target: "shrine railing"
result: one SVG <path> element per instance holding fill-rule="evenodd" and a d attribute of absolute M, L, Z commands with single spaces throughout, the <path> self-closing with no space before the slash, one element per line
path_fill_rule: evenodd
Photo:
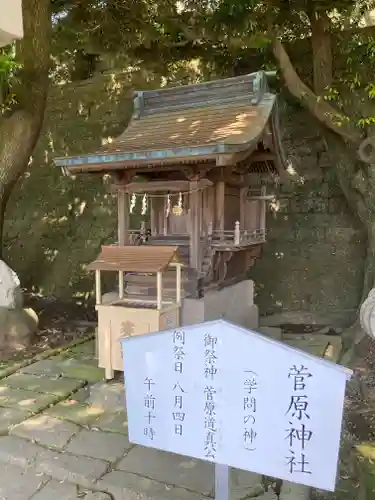
<path fill-rule="evenodd" d="M 265 239 L 266 235 L 264 229 L 248 230 L 240 230 L 239 223 L 236 223 L 235 229 L 233 231 L 227 230 L 223 231 L 217 230 L 212 231 L 212 236 L 211 238 L 213 246 L 245 246 L 263 243 L 267 240 Z"/>
<path fill-rule="evenodd" d="M 205 229 L 203 233 L 200 245 L 200 255 L 202 259 L 206 249 L 206 248 L 212 245 L 216 247 L 221 246 L 245 246 L 263 243 L 266 241 L 266 235 L 265 230 L 261 229 L 249 230 L 241 230 L 238 222 L 236 222 L 234 230 L 212 230 L 210 226 Z M 162 234 L 158 235 L 151 235 L 143 228 L 139 230 L 131 230 L 127 232 L 129 245 L 139 245 L 148 243 L 152 243 L 153 238 L 165 237 L 174 238 L 185 238 L 189 236 L 187 233 L 181 234 L 176 233 L 167 235 Z"/>

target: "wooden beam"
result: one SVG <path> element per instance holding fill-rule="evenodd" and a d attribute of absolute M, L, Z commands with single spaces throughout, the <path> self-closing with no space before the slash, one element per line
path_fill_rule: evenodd
<path fill-rule="evenodd" d="M 236 152 L 238 153 L 226 154 L 218 155 L 216 161 L 216 165 L 221 167 L 232 166 L 244 161 L 247 160 L 251 163 L 256 162 L 275 161 L 277 155 L 273 152 L 261 152 L 254 150 L 256 146 L 254 143 L 253 146 L 249 148 L 244 151 Z"/>
<path fill-rule="evenodd" d="M 189 191 L 189 181 L 177 180 L 166 180 L 164 181 L 134 182 L 124 185 L 117 183 L 113 185 L 113 189 L 124 192 L 133 194 L 134 193 L 146 193 L 169 192 L 176 192 Z M 212 181 L 208 179 L 202 179 L 198 181 L 198 189 L 204 189 L 212 185 Z"/>
<path fill-rule="evenodd" d="M 218 155 L 216 159 L 216 166 L 224 167 L 227 166 L 233 165 L 235 162 L 234 158 L 234 154 L 225 154 L 227 155 L 221 154 L 223 155 Z"/>
<path fill-rule="evenodd" d="M 95 272 L 95 276 L 96 294 L 96 304 L 99 305 L 102 303 L 101 288 L 101 272 L 100 270 L 96 270 Z"/>
<path fill-rule="evenodd" d="M 175 266 L 176 268 L 176 301 L 179 306 L 181 303 L 181 295 L 182 275 L 182 264 L 177 263 Z"/>
<path fill-rule="evenodd" d="M 275 198 L 275 196 L 273 195 L 261 195 L 259 196 L 249 196 L 248 198 L 251 200 L 267 200 L 274 200 Z"/>
<path fill-rule="evenodd" d="M 123 271 L 119 271 L 118 273 L 119 283 L 119 298 L 122 299 L 124 298 L 124 273 Z"/>
<path fill-rule="evenodd" d="M 162 274 L 161 272 L 157 272 L 157 309 L 160 310 L 162 309 L 163 299 L 163 289 L 162 278 Z"/>

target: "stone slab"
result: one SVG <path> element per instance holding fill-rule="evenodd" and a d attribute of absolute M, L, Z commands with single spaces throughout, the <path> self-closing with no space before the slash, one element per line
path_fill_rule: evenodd
<path fill-rule="evenodd" d="M 37 474 L 35 470 L 31 469 L 23 469 L 9 464 L 7 465 L 3 465 L 0 469 L 0 499 L 9 500 L 28 500 L 50 479 L 44 475 Z"/>
<path fill-rule="evenodd" d="M 42 393 L 54 394 L 60 398 L 66 398 L 73 392 L 82 387 L 86 383 L 78 380 L 59 377 L 54 378 L 46 376 L 39 376 L 21 373 L 16 373 L 2 380 L 2 383 L 7 386 Z"/>
<path fill-rule="evenodd" d="M 37 473 L 49 476 L 59 481 L 66 481 L 79 484 L 90 489 L 90 485 L 100 478 L 108 471 L 109 463 L 100 460 L 86 457 L 79 457 L 67 453 L 63 453 L 56 451 L 48 450 L 39 445 L 15 436 L 0 437 L 0 462 L 13 465 L 35 469 Z"/>
<path fill-rule="evenodd" d="M 11 435 L 30 440 L 37 443 L 50 447 L 60 449 L 64 448 L 74 434 L 78 433 L 80 429 L 78 426 L 70 422 L 65 421 L 46 415 L 37 415 L 15 426 L 11 430 Z"/>
<path fill-rule="evenodd" d="M 56 356 L 56 357 L 46 360 L 39 361 L 21 369 L 19 373 L 25 373 L 35 375 L 58 375 L 93 383 L 103 380 L 104 376 L 104 370 L 97 367 L 96 363 L 82 361 L 82 362 L 76 359 L 68 359 L 62 356 Z"/>
<path fill-rule="evenodd" d="M 91 386 L 87 385 L 75 392 L 74 394 L 74 398 L 73 399 L 83 403 L 84 401 L 85 403 L 90 394 L 90 387 Z"/>
<path fill-rule="evenodd" d="M 14 408 L 0 408 L 0 436 L 8 433 L 11 427 L 15 425 L 20 423 L 30 417 L 32 414 L 26 411 L 21 410 Z"/>
<path fill-rule="evenodd" d="M 213 491 L 214 482 L 213 465 L 207 462 L 197 460 L 171 453 L 167 453 L 162 451 L 136 446 L 124 457 L 116 467 L 116 469 L 140 475 L 162 482 L 202 494 L 207 495 Z"/>
<path fill-rule="evenodd" d="M 54 405 L 43 412 L 45 414 L 64 420 L 66 420 L 83 426 L 90 425 L 94 425 L 96 420 L 102 415 L 104 411 L 102 408 L 98 408 L 81 403 L 75 400 L 67 400 Z"/>
<path fill-rule="evenodd" d="M 111 498 L 108 494 L 101 492 L 91 492 L 78 487 L 75 485 L 70 483 L 51 480 L 34 496 L 33 495 L 32 500 L 54 500 L 52 499 L 61 500 L 111 500 Z"/>
<path fill-rule="evenodd" d="M 84 487 L 88 488 L 109 470 L 109 464 L 101 460 L 93 458 L 72 455 L 67 453 L 61 453 L 49 450 L 46 450 L 41 447 L 42 451 L 36 458 L 35 468 L 39 472 L 50 476 L 54 479 L 61 481 L 66 481 L 78 484 Z"/>
<path fill-rule="evenodd" d="M 81 353 L 86 354 L 90 354 L 95 357 L 95 340 L 91 340 L 77 345 L 71 348 L 70 348 L 68 352 L 78 353 L 79 354 Z"/>
<path fill-rule="evenodd" d="M 0 438 L 0 462 L 13 465 L 20 467 L 28 468 L 35 465 L 36 459 L 39 453 L 43 450 L 40 446 L 15 436 L 4 436 Z"/>
<path fill-rule="evenodd" d="M 64 359 L 55 357 L 47 360 L 42 360 L 22 368 L 18 372 L 35 375 L 62 375 L 61 369 L 58 367 L 58 361 Z"/>
<path fill-rule="evenodd" d="M 105 382 L 100 382 L 94 385 L 90 388 L 90 395 L 88 399 L 87 398 L 87 403 L 97 407 L 101 407 L 107 411 L 115 413 L 121 411 L 125 411 L 125 399 L 124 384 L 119 382 L 112 382 L 108 383 L 104 381 Z"/>
<path fill-rule="evenodd" d="M 98 482 L 97 487 L 110 493 L 115 500 L 207 500 L 207 498 L 199 494 L 188 491 L 184 489 L 163 484 L 159 482 L 133 474 L 120 471 L 112 471 L 107 474 Z"/>
<path fill-rule="evenodd" d="M 44 409 L 50 405 L 55 403 L 59 400 L 58 396 L 47 394 L 43 394 L 25 390 L 15 389 L 2 385 L 0 388 L 0 406 L 14 408 L 35 413 L 37 413 Z"/>
<path fill-rule="evenodd" d="M 86 381 L 90 383 L 93 383 L 101 381 L 104 379 L 104 369 L 97 367 L 96 361 L 94 364 L 88 362 L 81 362 L 75 359 L 67 359 L 63 361 L 58 363 L 58 367 L 61 371 L 63 376 L 65 376 L 69 378 L 73 378 Z"/>
<path fill-rule="evenodd" d="M 83 365 L 86 366 L 86 365 L 94 367 L 98 369 L 98 361 L 93 355 L 84 353 L 74 352 L 69 351 L 65 353 L 61 353 L 62 361 L 68 361 L 73 362 L 73 361 L 77 364 Z"/>
<path fill-rule="evenodd" d="M 100 416 L 95 419 L 90 425 L 91 427 L 105 431 L 110 432 L 121 434 L 128 435 L 128 425 L 127 418 L 125 412 L 120 412 L 118 413 L 104 413 Z"/>
<path fill-rule="evenodd" d="M 127 437 L 123 435 L 118 435 L 101 431 L 87 430 L 83 429 L 78 434 L 73 437 L 66 448 L 66 451 L 76 455 L 80 455 L 97 458 L 111 462 L 114 462 L 124 456 L 125 452 L 132 447 Z"/>

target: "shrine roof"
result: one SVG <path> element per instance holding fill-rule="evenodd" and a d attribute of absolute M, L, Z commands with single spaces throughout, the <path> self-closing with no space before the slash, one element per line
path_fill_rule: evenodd
<path fill-rule="evenodd" d="M 265 73 L 259 72 L 243 76 L 197 84 L 135 93 L 134 112 L 129 124 L 122 134 L 93 153 L 84 155 L 56 158 L 54 163 L 70 172 L 119 170 L 144 165 L 151 167 L 167 163 L 179 163 L 209 161 L 217 161 L 218 156 L 254 151 L 265 134 L 271 135 L 276 149 L 280 146 L 276 100 L 276 96 L 269 91 Z"/>
<path fill-rule="evenodd" d="M 178 251 L 178 247 L 174 246 L 126 246 L 110 245 L 101 247 L 101 252 L 95 260 L 87 266 L 87 270 L 115 271 L 119 271 L 145 273 L 155 273 L 164 271 L 171 263 L 180 263 Z"/>

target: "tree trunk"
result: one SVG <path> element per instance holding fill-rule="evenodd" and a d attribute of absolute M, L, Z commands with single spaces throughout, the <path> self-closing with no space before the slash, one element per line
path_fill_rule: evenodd
<path fill-rule="evenodd" d="M 329 153 L 335 165 L 339 183 L 349 204 L 362 223 L 367 237 L 367 253 L 364 265 L 364 276 L 361 300 L 359 307 L 366 298 L 369 292 L 375 285 L 375 165 L 368 165 L 359 161 L 357 152 L 362 140 L 362 135 L 351 123 L 350 116 L 344 115 L 319 96 L 331 85 L 332 73 L 332 55 L 329 28 L 329 20 L 325 14 L 319 13 L 313 13 L 310 17 L 312 32 L 311 40 L 313 52 L 314 90 L 310 89 L 298 76 L 290 59 L 281 42 L 274 35 L 273 44 L 273 50 L 288 89 L 311 113 L 320 123 L 322 127 L 322 134 L 326 141 Z M 352 363 L 355 346 L 365 337 L 358 318 L 343 334 L 344 352 L 341 361 L 347 364 Z"/>
<path fill-rule="evenodd" d="M 363 283 L 359 308 L 367 296 L 375 284 L 375 201 L 371 194 L 371 190 L 375 195 L 375 179 L 371 179 L 366 173 L 367 169 L 365 165 L 356 158 L 356 148 L 342 140 L 339 136 L 335 135 L 323 130 L 322 133 L 324 137 L 328 148 L 328 152 L 334 162 L 339 183 L 343 193 L 349 205 L 362 224 L 366 237 L 366 256 L 363 268 Z M 349 364 L 356 345 L 364 338 L 364 334 L 362 330 L 358 318 L 352 325 L 343 332 L 342 338 L 344 346 L 345 362 Z"/>
<path fill-rule="evenodd" d="M 17 59 L 21 66 L 19 79 L 14 88 L 16 95 L 16 102 L 15 107 L 8 116 L 2 118 L 0 124 L 0 250 L 2 258 L 4 222 L 7 203 L 14 187 L 29 165 L 30 159 L 38 139 L 43 122 L 49 83 L 51 18 L 50 11 L 50 0 L 23 0 L 23 12 L 24 34 L 23 40 L 17 43 L 16 54 Z"/>
<path fill-rule="evenodd" d="M 330 28 L 330 20 L 325 11 L 314 11 L 310 17 L 311 29 L 312 31 L 311 40 L 313 56 L 313 79 L 314 91 L 316 95 L 323 95 L 326 89 L 330 87 L 332 83 L 332 52 Z"/>

